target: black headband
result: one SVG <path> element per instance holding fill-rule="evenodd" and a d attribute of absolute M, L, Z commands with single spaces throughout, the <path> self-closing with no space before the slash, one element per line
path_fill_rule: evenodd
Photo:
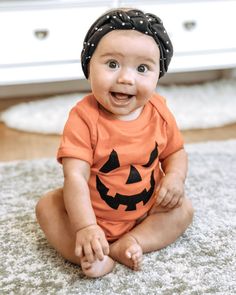
<path fill-rule="evenodd" d="M 84 42 L 83 49 L 81 53 L 81 59 L 82 67 L 85 77 L 88 78 L 88 66 L 91 58 L 99 42 L 103 36 L 110 32 L 114 30 L 129 30 L 133 29 L 149 36 L 153 37 L 159 48 L 160 54 L 160 71 L 159 78 L 163 76 L 167 72 L 169 64 L 173 55 L 173 49 L 172 44 L 160 18 L 150 13 L 144 13 L 139 10 L 133 10 L 125 11 L 117 9 L 109 12 L 103 15 L 94 22 L 87 33 L 85 37 Z"/>

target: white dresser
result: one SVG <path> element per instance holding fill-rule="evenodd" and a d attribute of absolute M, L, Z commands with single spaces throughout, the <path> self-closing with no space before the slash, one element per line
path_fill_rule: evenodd
<path fill-rule="evenodd" d="M 53 0 L 15 1 L 11 0 L 5 1 L 0 1 L 0 86 L 77 80 L 83 78 L 80 62 L 80 55 L 83 39 L 87 30 L 96 18 L 109 8 L 121 6 L 136 7 L 148 12 L 152 12 L 161 17 L 173 42 L 175 52 L 170 68 L 170 72 L 184 72 L 214 69 L 224 69 L 236 67 L 236 40 L 234 31 L 236 27 L 236 1 L 231 0 L 215 1 L 211 0 L 205 1 L 179 1 L 175 0 L 149 1 L 138 0 L 134 1 L 107 1 Z"/>

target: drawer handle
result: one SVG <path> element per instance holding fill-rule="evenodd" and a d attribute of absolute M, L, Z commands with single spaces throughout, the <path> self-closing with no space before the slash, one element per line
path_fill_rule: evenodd
<path fill-rule="evenodd" d="M 189 31 L 190 31 L 196 28 L 197 24 L 196 21 L 187 21 L 183 23 L 184 28 Z"/>
<path fill-rule="evenodd" d="M 46 39 L 48 37 L 49 33 L 49 31 L 47 30 L 35 30 L 34 33 L 34 35 L 37 39 L 42 40 Z"/>

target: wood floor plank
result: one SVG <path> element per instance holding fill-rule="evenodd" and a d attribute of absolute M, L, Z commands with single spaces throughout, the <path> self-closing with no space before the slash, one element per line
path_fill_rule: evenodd
<path fill-rule="evenodd" d="M 45 135 L 37 134 L 22 132 L 7 128 L 3 123 L 0 123 L 0 161 L 9 161 L 23 159 L 30 159 L 50 157 L 55 157 L 60 140 L 60 136 L 54 135 Z"/>
<path fill-rule="evenodd" d="M 48 135 L 29 133 L 19 131 L 11 129 L 7 127 L 2 123 L 0 123 L 0 161 L 10 161 L 24 159 L 30 159 L 50 157 L 55 157 L 60 140 L 60 136 L 56 135 Z M 182 132 L 184 139 L 186 143 L 190 143 L 206 141 L 213 140 L 224 140 L 234 138 L 236 138 L 236 123 L 234 124 L 218 128 L 209 129 L 189 130 Z M 18 103 L 40 99 L 42 99 L 45 97 L 34 97 L 29 98 L 16 98 L 0 99 L 0 111 L 4 110 L 10 106 Z"/>
<path fill-rule="evenodd" d="M 60 136 L 56 135 L 46 135 L 30 133 L 23 132 L 11 129 L 7 127 L 2 123 L 0 123 L 0 161 L 10 161 L 22 159 L 30 159 L 50 157 L 55 157 L 60 140 Z M 186 143 L 200 142 L 204 141 L 215 140 L 224 140 L 234 138 L 236 138 L 236 124 L 232 124 L 221 128 L 193 130 L 190 130 L 182 132 L 184 138 Z"/>

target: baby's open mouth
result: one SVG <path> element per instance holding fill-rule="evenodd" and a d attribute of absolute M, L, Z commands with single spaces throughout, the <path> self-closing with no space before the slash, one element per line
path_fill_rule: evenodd
<path fill-rule="evenodd" d="M 111 95 L 117 99 L 120 100 L 125 100 L 129 99 L 134 95 L 128 94 L 117 92 L 111 92 Z"/>

